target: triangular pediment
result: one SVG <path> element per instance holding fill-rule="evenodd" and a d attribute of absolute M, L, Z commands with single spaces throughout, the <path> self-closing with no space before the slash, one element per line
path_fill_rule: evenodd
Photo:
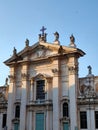
<path fill-rule="evenodd" d="M 11 63 L 18 62 L 22 62 L 28 60 L 32 61 L 33 60 L 37 59 L 46 58 L 48 57 L 57 55 L 62 54 L 74 53 L 76 52 L 80 53 L 81 56 L 84 55 L 84 54 L 85 53 L 80 50 L 76 48 L 72 48 L 65 46 L 57 45 L 45 42 L 39 42 L 35 44 L 34 45 L 25 47 L 24 49 L 15 55 L 14 55 L 3 63 L 7 64 L 5 65 L 13 64 Z"/>

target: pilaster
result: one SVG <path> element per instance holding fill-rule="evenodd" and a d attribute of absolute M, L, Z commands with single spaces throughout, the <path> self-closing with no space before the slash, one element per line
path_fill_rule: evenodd
<path fill-rule="evenodd" d="M 34 85 L 34 81 L 35 80 L 31 79 L 31 83 L 30 90 L 30 101 L 33 101 L 34 99 L 34 94 L 33 96 L 34 92 L 33 93 Z"/>
<path fill-rule="evenodd" d="M 8 94 L 8 103 L 7 116 L 7 129 L 10 130 L 11 130 L 12 126 L 12 120 L 14 117 L 13 113 L 14 109 L 14 104 L 13 106 L 15 97 L 14 91 L 15 81 L 15 67 L 14 66 L 10 68 L 10 75 L 9 76 L 10 82 Z"/>
<path fill-rule="evenodd" d="M 21 80 L 22 78 L 22 89 L 21 102 L 20 116 L 20 130 L 25 130 L 26 128 L 25 129 L 26 125 L 26 111 L 27 97 L 27 89 L 26 91 L 27 88 L 29 75 L 28 74 L 28 64 L 23 64 L 22 69 Z"/>
<path fill-rule="evenodd" d="M 54 120 L 53 125 L 53 130 L 59 130 L 60 126 L 59 117 L 59 107 L 60 109 L 59 102 L 59 60 L 58 59 L 54 59 L 53 66 L 55 68 L 52 69 L 53 75 L 53 122 Z"/>
<path fill-rule="evenodd" d="M 70 102 L 69 106 L 69 110 L 70 116 L 69 114 L 70 118 L 70 126 L 71 130 L 75 130 L 77 127 L 77 92 L 78 78 L 78 63 L 77 58 L 73 56 L 74 57 L 69 57 L 68 69 L 69 71 L 69 104 Z"/>

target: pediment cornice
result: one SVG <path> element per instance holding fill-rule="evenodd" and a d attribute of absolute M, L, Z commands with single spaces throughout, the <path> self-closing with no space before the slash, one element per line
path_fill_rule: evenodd
<path fill-rule="evenodd" d="M 81 50 L 77 48 L 73 48 L 65 46 L 57 45 L 51 43 L 45 42 L 38 42 L 34 44 L 35 45 L 25 47 L 25 48 L 18 53 L 16 53 L 18 54 L 14 56 L 14 55 L 10 58 L 4 62 L 5 64 L 9 66 L 11 64 L 15 64 L 17 62 L 23 62 L 25 60 L 29 61 L 28 59 L 30 58 L 30 54 L 31 55 L 34 53 L 36 53 L 36 56 L 32 56 L 33 59 L 35 59 L 47 57 L 47 55 L 46 53 L 47 51 L 51 53 L 49 55 L 48 53 L 48 57 L 51 57 L 56 55 L 59 56 L 57 55 L 68 54 L 66 55 L 71 54 L 77 54 L 78 56 L 79 57 L 84 55 L 85 53 Z"/>

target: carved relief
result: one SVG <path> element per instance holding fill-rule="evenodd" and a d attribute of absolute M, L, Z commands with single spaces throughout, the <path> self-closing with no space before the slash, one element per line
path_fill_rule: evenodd
<path fill-rule="evenodd" d="M 80 95 L 85 97 L 86 98 L 92 98 L 96 97 L 96 93 L 93 88 L 94 87 L 90 86 L 83 85 L 79 87 Z"/>
<path fill-rule="evenodd" d="M 46 50 L 39 49 L 41 50 L 37 51 L 37 57 L 44 57 L 46 54 Z"/>

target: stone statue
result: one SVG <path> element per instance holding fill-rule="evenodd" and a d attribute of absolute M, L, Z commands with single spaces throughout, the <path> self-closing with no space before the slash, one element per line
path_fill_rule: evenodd
<path fill-rule="evenodd" d="M 13 55 L 16 56 L 17 55 L 17 51 L 15 47 L 14 46 Z"/>
<path fill-rule="evenodd" d="M 57 32 L 54 33 L 55 39 L 55 41 L 58 41 L 59 39 L 59 33 Z"/>
<path fill-rule="evenodd" d="M 88 74 L 92 74 L 92 68 L 89 64 L 88 69 Z"/>
<path fill-rule="evenodd" d="M 27 38 L 25 42 L 26 47 L 30 46 L 29 45 L 29 40 Z"/>
<path fill-rule="evenodd" d="M 5 81 L 5 85 L 8 85 L 8 78 L 6 78 Z"/>
<path fill-rule="evenodd" d="M 70 42 L 73 43 L 75 42 L 75 37 L 74 39 L 73 33 L 70 37 Z"/>

